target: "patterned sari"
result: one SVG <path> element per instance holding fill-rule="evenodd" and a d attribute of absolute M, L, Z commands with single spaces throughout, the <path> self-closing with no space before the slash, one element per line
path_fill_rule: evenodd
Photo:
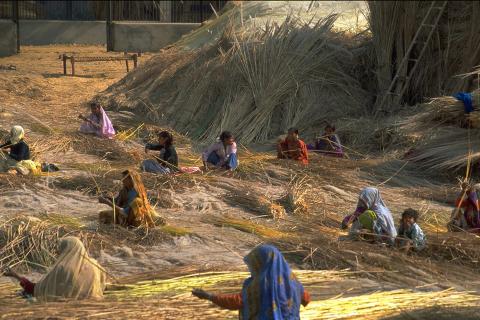
<path fill-rule="evenodd" d="M 278 249 L 270 245 L 261 245 L 250 252 L 244 259 L 251 273 L 251 277 L 246 280 L 243 285 L 242 294 L 243 306 L 240 312 L 240 319 L 247 320 L 295 320 L 300 319 L 300 309 L 301 299 L 304 293 L 304 288 L 294 275 L 285 259 Z"/>

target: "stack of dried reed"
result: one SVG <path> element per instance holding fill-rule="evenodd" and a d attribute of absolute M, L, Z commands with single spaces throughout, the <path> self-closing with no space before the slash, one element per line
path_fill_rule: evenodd
<path fill-rule="evenodd" d="M 56 248 L 58 239 L 73 227 L 79 229 L 78 221 L 71 219 L 66 219 L 59 216 L 52 215 L 50 218 L 47 216 L 47 220 L 43 220 L 21 216 L 15 217 L 4 222 L 0 227 L 0 267 L 10 266 L 11 267 L 15 266 L 41 268 L 47 268 L 55 259 Z M 54 223 L 48 220 L 53 219 Z"/>
<path fill-rule="evenodd" d="M 148 114 L 156 113 L 158 117 L 168 121 L 181 133 L 197 139 L 214 140 L 220 132 L 227 129 L 233 131 L 242 143 L 267 140 L 285 132 L 288 127 L 297 126 L 307 135 L 319 134 L 314 127 L 332 119 L 341 117 L 348 113 L 352 116 L 364 114 L 367 94 L 352 74 L 353 56 L 349 48 L 350 40 L 342 38 L 342 34 L 331 31 L 337 16 L 331 15 L 316 22 L 305 22 L 293 13 L 281 24 L 272 23 L 252 28 L 235 25 L 236 32 L 225 32 L 212 46 L 206 46 L 195 52 L 172 55 L 168 50 L 138 69 L 118 84 L 110 88 L 105 98 L 123 99 L 112 104 L 134 107 Z M 167 64 L 162 56 L 168 57 L 171 61 Z"/>
<path fill-rule="evenodd" d="M 455 76 L 469 72 L 480 62 L 480 26 L 477 22 L 480 15 L 480 6 L 478 2 L 462 1 L 449 1 L 422 59 L 418 67 L 410 80 L 408 88 L 403 97 L 403 102 L 413 105 L 422 101 L 426 97 L 440 96 L 446 93 L 454 93 L 460 91 L 470 91 L 474 89 L 472 78 L 456 78 Z M 432 2 L 423 1 L 368 1 L 370 29 L 372 33 L 375 50 L 378 96 L 380 101 L 390 84 L 392 79 L 423 20 Z M 422 47 L 421 42 L 426 40 L 427 31 L 418 38 L 418 43 L 413 49 L 408 58 L 415 59 L 419 54 Z M 407 71 L 405 67 L 400 76 L 406 76 Z M 389 106 L 390 110 L 394 110 L 399 106 Z M 409 64 L 408 68 L 412 68 L 414 64 Z"/>

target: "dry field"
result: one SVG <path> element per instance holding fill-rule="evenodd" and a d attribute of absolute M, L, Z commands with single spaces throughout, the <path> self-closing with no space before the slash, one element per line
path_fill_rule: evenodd
<path fill-rule="evenodd" d="M 215 173 L 161 177 L 143 174 L 150 198 L 169 225 L 145 234 L 140 231 L 97 225 L 97 212 L 105 208 L 96 201 L 97 194 L 117 191 L 119 173 L 127 167 L 136 167 L 144 159 L 143 144 L 159 126 L 130 112 L 108 112 L 119 131 L 129 134 L 138 128 L 128 139 L 109 141 L 79 135 L 77 114 L 87 112 L 86 102 L 125 75 L 125 64 L 116 62 L 85 63 L 77 65 L 77 76 L 64 76 L 59 55 L 66 52 L 93 56 L 106 55 L 102 46 L 46 46 L 42 47 L 23 47 L 20 55 L 0 59 L 0 123 L 2 136 L 14 124 L 22 124 L 37 159 L 56 163 L 62 171 L 39 177 L 20 177 L 0 174 L 0 266 L 9 265 L 36 280 L 51 263 L 55 240 L 63 234 L 75 234 L 83 239 L 92 255 L 109 271 L 110 284 L 105 301 L 40 305 L 23 300 L 15 295 L 19 286 L 6 278 L 0 278 L 0 319 L 84 318 L 95 319 L 127 318 L 174 319 L 235 319 L 236 315 L 195 299 L 189 293 L 193 287 L 205 287 L 216 292 L 234 292 L 241 288 L 241 280 L 246 276 L 242 258 L 256 244 L 267 242 L 278 246 L 298 272 L 307 289 L 312 293 L 314 302 L 302 311 L 303 319 L 477 319 L 480 310 L 479 249 L 480 240 L 475 235 L 447 233 L 444 226 L 449 216 L 456 189 L 455 181 L 426 173 L 410 163 L 384 158 L 357 160 L 327 158 L 314 155 L 308 168 L 276 160 L 272 146 L 253 146 L 240 150 L 241 167 L 232 177 Z M 414 207 L 422 212 L 421 226 L 426 230 L 430 246 L 424 253 L 408 255 L 389 248 L 347 240 L 339 225 L 343 216 L 355 209 L 357 193 L 367 185 L 378 186 L 397 221 L 403 208 Z M 301 195 L 303 209 L 272 220 L 272 205 L 279 204 L 289 191 L 305 190 Z M 200 165 L 199 146 L 185 136 L 176 136 L 181 165 Z M 151 56 L 143 55 L 138 63 L 143 64 Z M 14 64 L 15 70 L 2 67 Z"/>

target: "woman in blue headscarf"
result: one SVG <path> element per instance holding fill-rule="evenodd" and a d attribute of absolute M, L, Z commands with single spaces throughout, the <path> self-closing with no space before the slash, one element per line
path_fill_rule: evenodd
<path fill-rule="evenodd" d="M 306 306 L 310 301 L 310 296 L 295 276 L 281 253 L 276 247 L 269 245 L 260 245 L 251 251 L 244 259 L 252 276 L 244 281 L 242 292 L 238 294 L 216 295 L 208 293 L 200 289 L 194 289 L 191 293 L 199 298 L 209 300 L 221 307 L 232 310 L 240 310 L 240 319 L 247 320 L 293 320 L 300 319 L 300 304 Z"/>

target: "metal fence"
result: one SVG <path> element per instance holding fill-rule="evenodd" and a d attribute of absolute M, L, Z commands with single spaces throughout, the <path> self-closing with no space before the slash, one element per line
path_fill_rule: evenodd
<path fill-rule="evenodd" d="M 202 22 L 210 18 L 213 14 L 213 10 L 218 11 L 224 7 L 227 1 L 159 1 L 151 0 L 149 1 L 110 1 L 113 21 L 145 21 L 168 22 L 186 22 L 197 23 Z M 18 1 L 19 19 L 44 20 L 79 20 L 86 21 L 107 20 L 108 1 L 95 1 L 91 0 L 77 1 L 53 1 L 40 0 L 36 1 Z M 14 14 L 14 1 L 0 0 L 0 19 L 12 19 Z"/>

